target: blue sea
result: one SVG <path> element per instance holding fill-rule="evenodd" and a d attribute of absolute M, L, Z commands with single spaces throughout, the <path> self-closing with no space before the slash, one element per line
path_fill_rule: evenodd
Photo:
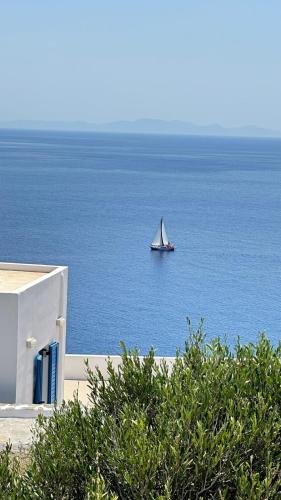
<path fill-rule="evenodd" d="M 232 345 L 238 334 L 243 342 L 254 341 L 260 331 L 266 331 L 273 342 L 278 342 L 281 332 L 281 141 L 272 139 L 253 139 L 177 136 L 168 136 L 0 130 L 0 193 L 1 213 L 0 260 L 7 261 L 69 265 L 69 290 L 67 351 L 73 353 L 118 353 L 120 339 L 130 347 L 138 346 L 143 354 L 153 345 L 159 355 L 173 355 L 177 347 L 182 348 L 188 333 L 186 317 L 190 317 L 195 328 L 203 317 L 207 337 L 225 336 Z M 165 221 L 169 237 L 176 245 L 175 253 L 151 252 L 149 247 L 162 215 Z"/>

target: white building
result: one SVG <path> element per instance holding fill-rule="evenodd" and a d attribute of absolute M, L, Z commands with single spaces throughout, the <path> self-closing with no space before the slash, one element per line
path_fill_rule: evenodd
<path fill-rule="evenodd" d="M 63 398 L 65 347 L 66 335 L 67 279 L 67 268 L 63 267 L 22 264 L 16 264 L 0 263 L 0 339 L 1 343 L 0 354 L 0 403 L 47 403 L 60 402 Z"/>

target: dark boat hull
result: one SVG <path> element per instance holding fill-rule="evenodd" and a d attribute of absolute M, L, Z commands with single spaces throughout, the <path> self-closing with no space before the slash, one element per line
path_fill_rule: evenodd
<path fill-rule="evenodd" d="M 167 252 L 174 251 L 175 249 L 174 245 L 166 246 L 153 246 L 151 245 L 150 249 L 154 251 Z"/>

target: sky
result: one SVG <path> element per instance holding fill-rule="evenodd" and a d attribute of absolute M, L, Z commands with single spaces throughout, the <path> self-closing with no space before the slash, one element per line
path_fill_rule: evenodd
<path fill-rule="evenodd" d="M 0 0 L 0 121 L 13 120 L 89 121 L 97 123 L 144 118 L 190 121 L 199 124 L 219 123 L 224 126 L 254 125 L 281 131 L 281 0 L 102 0 L 9 0 Z"/>

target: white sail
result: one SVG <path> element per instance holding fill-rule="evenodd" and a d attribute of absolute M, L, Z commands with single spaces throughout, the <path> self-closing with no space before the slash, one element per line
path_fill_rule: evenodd
<path fill-rule="evenodd" d="M 162 237 L 163 245 L 167 245 L 169 242 L 165 226 L 163 220 L 164 219 L 161 219 L 162 227 Z"/>
<path fill-rule="evenodd" d="M 153 246 L 158 246 L 162 245 L 161 236 L 161 223 L 160 226 L 157 231 L 153 240 L 152 243 Z"/>
<path fill-rule="evenodd" d="M 152 246 L 165 246 L 169 243 L 167 234 L 164 223 L 162 218 L 161 217 L 160 225 L 159 229 L 158 229 L 152 242 Z"/>

